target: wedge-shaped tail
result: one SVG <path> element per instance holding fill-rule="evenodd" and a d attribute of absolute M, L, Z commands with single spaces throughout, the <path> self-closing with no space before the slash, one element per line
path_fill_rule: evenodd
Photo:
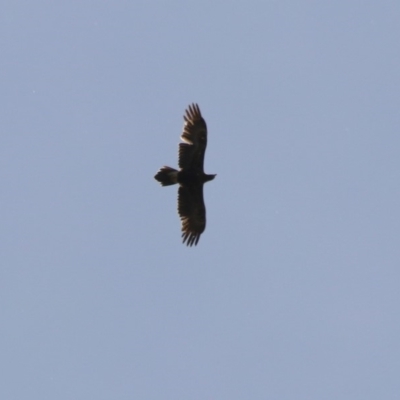
<path fill-rule="evenodd" d="M 157 173 L 154 178 L 164 186 L 172 185 L 177 183 L 177 178 L 178 172 L 177 170 L 167 166 L 163 166 Z"/>

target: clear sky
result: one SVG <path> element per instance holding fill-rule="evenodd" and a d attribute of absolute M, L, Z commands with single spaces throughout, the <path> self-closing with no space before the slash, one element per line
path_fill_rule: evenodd
<path fill-rule="evenodd" d="M 156 399 L 398 400 L 400 391 L 400 209 L 400 112 L 400 1 L 275 1 L 253 2 L 203 1 L 38 1 L 4 1 L 0 16 L 1 69 L 0 170 L 0 322 L 0 398 L 6 400 Z M 198 102 L 210 130 L 204 171 L 219 175 L 205 186 L 208 226 L 197 247 L 189 248 L 181 244 L 179 219 L 176 210 L 177 187 L 162 187 L 152 178 L 161 165 L 175 166 L 184 110 L 190 102 Z"/>

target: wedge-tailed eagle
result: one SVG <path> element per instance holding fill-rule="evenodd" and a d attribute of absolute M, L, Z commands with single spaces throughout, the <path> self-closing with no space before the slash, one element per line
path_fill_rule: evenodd
<path fill-rule="evenodd" d="M 206 211 L 203 196 L 203 187 L 204 183 L 214 179 L 216 175 L 205 174 L 203 169 L 205 152 L 207 144 L 207 128 L 206 123 L 201 114 L 198 104 L 192 104 L 187 108 L 184 117 L 184 125 L 181 137 L 182 143 L 179 144 L 179 170 L 166 166 L 162 167 L 157 173 L 154 178 L 164 186 L 179 184 L 178 195 L 178 211 L 181 221 L 183 242 L 190 246 L 197 245 L 201 234 L 204 232 L 206 224 Z"/>

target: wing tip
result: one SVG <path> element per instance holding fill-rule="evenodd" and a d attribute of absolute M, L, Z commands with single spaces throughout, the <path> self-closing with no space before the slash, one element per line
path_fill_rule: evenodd
<path fill-rule="evenodd" d="M 186 231 L 182 233 L 182 239 L 183 237 L 182 243 L 185 244 L 185 241 L 188 247 L 192 247 L 194 245 L 196 246 L 198 243 L 200 238 L 200 234 Z"/>
<path fill-rule="evenodd" d="M 192 121 L 194 119 L 198 119 L 202 118 L 201 112 L 198 104 L 196 103 L 192 103 L 186 108 L 184 118 L 185 121 L 188 122 Z"/>

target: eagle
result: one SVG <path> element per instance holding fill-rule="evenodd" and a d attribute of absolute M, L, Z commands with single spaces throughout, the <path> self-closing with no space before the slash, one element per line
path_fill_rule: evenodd
<path fill-rule="evenodd" d="M 205 152 L 207 144 L 207 128 L 206 123 L 201 114 L 198 104 L 193 103 L 186 109 L 184 117 L 184 125 L 181 137 L 182 143 L 179 144 L 178 160 L 179 170 L 167 166 L 163 166 L 154 177 L 162 186 L 167 186 L 175 184 L 179 184 L 178 195 L 178 211 L 181 221 L 181 226 L 183 242 L 188 246 L 197 245 L 201 235 L 204 231 L 206 226 L 206 210 L 203 195 L 203 186 L 205 182 L 213 180 L 217 174 L 205 174 L 203 169 Z"/>

